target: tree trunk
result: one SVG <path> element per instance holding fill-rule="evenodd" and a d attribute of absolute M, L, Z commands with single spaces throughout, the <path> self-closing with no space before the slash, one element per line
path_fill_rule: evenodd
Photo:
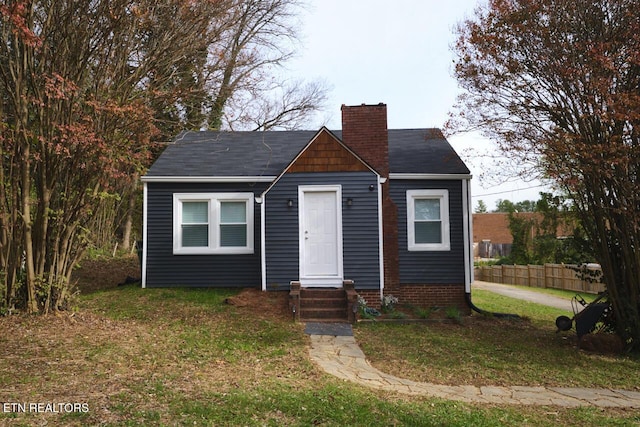
<path fill-rule="evenodd" d="M 121 246 L 124 251 L 128 251 L 131 247 L 131 235 L 133 223 L 133 214 L 135 210 L 137 194 L 136 190 L 137 186 L 138 174 L 135 174 L 133 178 L 132 188 L 128 196 L 128 204 L 126 213 L 126 217 L 124 225 L 123 236 Z"/>
<path fill-rule="evenodd" d="M 31 203 L 30 190 L 30 182 L 31 178 L 30 173 L 30 163 L 29 159 L 30 153 L 28 138 L 25 137 L 25 143 L 23 149 L 22 178 L 22 218 L 24 226 L 25 264 L 27 296 L 27 312 L 32 313 L 38 312 L 38 307 L 36 297 L 36 280 L 32 232 L 32 227 L 30 203 Z"/>

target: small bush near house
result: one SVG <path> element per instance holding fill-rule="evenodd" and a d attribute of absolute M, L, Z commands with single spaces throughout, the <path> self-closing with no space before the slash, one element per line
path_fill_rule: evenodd
<path fill-rule="evenodd" d="M 393 296 L 394 295 L 385 295 L 383 298 L 381 306 L 383 312 L 388 313 L 393 312 L 397 303 L 399 302 L 398 298 Z"/>

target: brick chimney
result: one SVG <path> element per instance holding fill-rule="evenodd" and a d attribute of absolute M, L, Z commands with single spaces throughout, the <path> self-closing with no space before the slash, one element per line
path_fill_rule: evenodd
<path fill-rule="evenodd" d="M 342 138 L 343 142 L 379 173 L 382 177 L 388 177 L 389 171 L 388 148 L 387 111 L 386 104 L 381 103 L 376 105 L 370 105 L 350 106 L 342 105 Z"/>
<path fill-rule="evenodd" d="M 400 294 L 399 279 L 399 259 L 397 207 L 390 197 L 389 190 L 389 168 L 387 110 L 386 104 L 381 103 L 377 105 L 342 106 L 342 141 L 387 180 L 382 186 L 383 245 L 384 257 L 385 294 Z"/>

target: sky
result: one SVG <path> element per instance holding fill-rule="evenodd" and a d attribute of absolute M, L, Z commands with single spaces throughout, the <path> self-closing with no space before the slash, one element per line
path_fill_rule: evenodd
<path fill-rule="evenodd" d="M 479 0 L 393 0 L 307 0 L 308 7 L 300 17 L 301 45 L 298 49 L 298 55 L 287 67 L 292 74 L 307 79 L 324 81 L 330 89 L 326 112 L 319 120 L 319 125 L 325 125 L 330 129 L 341 129 L 340 106 L 385 103 L 388 111 L 388 125 L 389 129 L 443 127 L 460 91 L 453 75 L 453 55 L 451 48 L 455 41 L 454 29 L 459 22 L 472 16 Z M 472 184 L 473 208 L 482 199 L 491 211 L 498 199 L 507 199 L 515 202 L 523 200 L 539 200 L 539 191 L 548 191 L 537 181 L 496 182 L 494 174 L 483 172 L 491 169 L 491 165 L 479 160 L 481 154 L 491 154 L 497 152 L 492 142 L 477 135 L 452 135 L 447 139 L 467 164 L 473 175 Z"/>

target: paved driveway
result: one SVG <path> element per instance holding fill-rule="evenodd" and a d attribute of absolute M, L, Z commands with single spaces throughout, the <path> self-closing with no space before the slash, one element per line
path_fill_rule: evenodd
<path fill-rule="evenodd" d="M 571 301 L 543 293 L 532 291 L 509 285 L 478 281 L 474 281 L 471 286 L 472 294 L 474 289 L 481 289 L 490 291 L 502 295 L 514 298 L 528 301 L 568 311 L 573 312 L 572 308 Z"/>

